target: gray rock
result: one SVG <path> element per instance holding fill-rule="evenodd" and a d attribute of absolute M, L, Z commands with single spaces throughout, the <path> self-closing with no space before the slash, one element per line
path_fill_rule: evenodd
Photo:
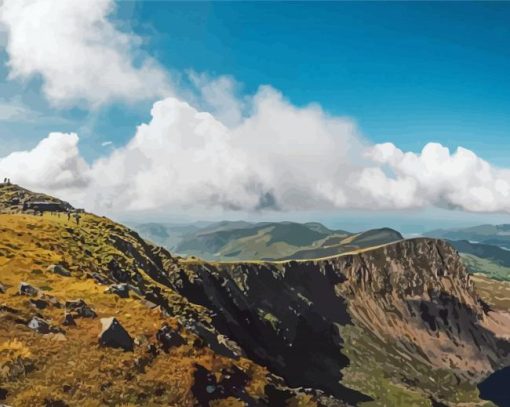
<path fill-rule="evenodd" d="M 124 283 L 120 283 L 118 284 L 114 284 L 107 288 L 106 292 L 113 294 L 115 294 L 122 298 L 129 298 L 129 291 L 130 289 L 128 284 Z"/>
<path fill-rule="evenodd" d="M 31 320 L 29 322 L 27 326 L 31 329 L 37 332 L 42 334 L 46 334 L 51 332 L 49 323 L 44 320 L 43 319 L 36 316 L 33 316 Z"/>
<path fill-rule="evenodd" d="M 73 316 L 77 316 L 87 318 L 93 318 L 97 316 L 94 310 L 93 310 L 87 305 L 83 299 L 79 299 L 77 300 L 72 300 L 66 301 L 65 306 L 65 310 L 74 314 Z"/>
<path fill-rule="evenodd" d="M 55 264 L 48 266 L 47 270 L 50 272 L 63 276 L 67 276 L 65 277 L 71 276 L 71 272 L 64 267 L 64 266 L 58 264 Z"/>
<path fill-rule="evenodd" d="M 109 318 L 101 318 L 102 330 L 99 336 L 99 344 L 102 346 L 117 348 L 121 348 L 125 351 L 133 351 L 134 347 L 134 341 L 125 329 L 121 325 L 115 317 L 111 317 Z"/>
<path fill-rule="evenodd" d="M 48 307 L 48 302 L 42 299 L 30 299 L 29 301 L 32 306 L 38 309 L 44 309 Z"/>
<path fill-rule="evenodd" d="M 74 317 L 73 318 L 72 314 L 66 313 L 64 316 L 64 318 L 62 324 L 65 326 L 76 326 L 76 323 Z"/>
<path fill-rule="evenodd" d="M 32 296 L 37 296 L 39 292 L 39 290 L 31 285 L 25 282 L 21 282 L 20 285 L 19 290 L 19 294 L 22 295 Z"/>

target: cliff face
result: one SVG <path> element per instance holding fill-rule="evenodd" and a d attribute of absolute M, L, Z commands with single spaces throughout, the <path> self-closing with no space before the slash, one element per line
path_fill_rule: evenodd
<path fill-rule="evenodd" d="M 456 251 L 443 241 L 428 239 L 413 239 L 354 254 L 319 260 L 271 263 L 211 264 L 190 264 L 175 277 L 173 287 L 190 300 L 214 311 L 213 323 L 217 329 L 237 342 L 249 357 L 285 378 L 290 385 L 319 388 L 342 400 L 353 403 L 363 400 L 368 396 L 379 397 L 378 388 L 386 384 L 396 387 L 394 397 L 430 399 L 447 402 L 465 401 L 476 398 L 475 383 L 506 361 L 510 346 L 503 337 L 507 330 L 496 315 L 480 300 Z"/>

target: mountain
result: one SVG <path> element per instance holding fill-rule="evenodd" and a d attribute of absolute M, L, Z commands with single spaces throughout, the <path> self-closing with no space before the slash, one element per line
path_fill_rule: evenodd
<path fill-rule="evenodd" d="M 487 244 L 473 243 L 468 241 L 462 240 L 460 241 L 450 241 L 451 244 L 460 252 L 473 255 L 482 258 L 487 259 L 502 266 L 506 267 L 510 267 L 510 251 L 500 248 L 500 247 Z"/>
<path fill-rule="evenodd" d="M 504 224 L 500 225 L 483 225 L 465 228 L 443 229 L 434 230 L 423 234 L 425 236 L 451 240 L 466 240 L 475 243 L 481 243 L 503 247 L 510 248 L 510 224 Z"/>
<path fill-rule="evenodd" d="M 173 229 L 160 226 L 163 230 L 159 234 L 149 233 L 146 225 L 135 226 L 141 235 L 182 255 L 192 255 L 211 260 L 277 260 L 315 258 L 325 257 L 365 247 L 373 246 L 403 239 L 400 233 L 388 228 L 373 230 L 362 233 L 355 234 L 341 230 L 332 230 L 319 223 L 272 222 L 250 223 L 242 221 L 231 222 L 224 221 L 182 233 Z M 172 239 L 173 246 L 169 247 L 169 240 Z"/>
<path fill-rule="evenodd" d="M 323 259 L 279 261 L 207 262 L 193 257 L 181 258 L 141 238 L 137 233 L 106 218 L 65 207 L 70 217 L 57 210 L 35 212 L 22 206 L 14 211 L 9 203 L 9 213 L 0 214 L 0 399 L 8 405 L 74 406 L 87 405 L 268 406 L 392 406 L 483 405 L 478 388 L 488 376 L 510 364 L 510 316 L 504 293 L 510 292 L 510 284 L 468 274 L 458 254 L 446 241 L 422 238 L 380 244 L 380 233 L 349 237 L 379 244 Z M 8 202 L 14 187 L 0 187 L 0 202 Z M 300 243 L 322 231 L 315 226 L 298 239 Z M 494 395 L 483 386 L 484 398 L 492 400 Z"/>
<path fill-rule="evenodd" d="M 159 223 L 152 223 L 132 224 L 131 226 L 146 239 L 168 248 L 168 250 L 173 250 L 184 237 L 190 234 L 197 232 L 201 228 L 196 224 L 184 224 L 180 225 Z"/>

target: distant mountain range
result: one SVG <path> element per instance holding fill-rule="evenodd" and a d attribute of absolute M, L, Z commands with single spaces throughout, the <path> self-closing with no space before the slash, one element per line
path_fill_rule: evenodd
<path fill-rule="evenodd" d="M 280 260 L 321 258 L 385 244 L 404 239 L 398 231 L 388 228 L 374 229 L 359 233 L 330 229 L 320 223 L 314 222 L 303 223 L 291 222 L 266 222 L 254 223 L 243 221 L 222 221 L 213 223 L 207 222 L 199 222 L 188 224 L 145 223 L 132 226 L 145 238 L 181 255 L 194 256 L 208 260 L 236 261 L 241 260 Z M 501 225 L 483 225 L 465 228 L 432 230 L 423 236 L 447 240 L 460 254 L 470 272 L 486 275 L 497 280 L 510 280 L 510 224 Z"/>
<path fill-rule="evenodd" d="M 500 225 L 483 225 L 465 228 L 445 229 L 441 229 L 433 230 L 424 234 L 425 236 L 451 240 L 466 240 L 472 243 L 481 243 L 498 246 L 504 248 L 510 248 L 510 224 L 504 224 Z"/>
<path fill-rule="evenodd" d="M 243 221 L 224 221 L 210 224 L 170 225 L 152 223 L 148 224 L 132 225 L 144 237 L 177 253 L 185 255 L 191 255 L 210 260 L 276 260 L 317 258 L 326 257 L 401 240 L 403 236 L 398 232 L 390 228 L 375 229 L 360 233 L 353 233 L 343 230 L 332 230 L 317 222 L 302 223 L 290 222 L 271 222 L 251 223 Z"/>

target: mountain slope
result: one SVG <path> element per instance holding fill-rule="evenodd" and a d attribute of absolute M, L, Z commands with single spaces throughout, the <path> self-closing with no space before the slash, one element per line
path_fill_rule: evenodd
<path fill-rule="evenodd" d="M 231 405 L 242 399 L 254 404 L 269 405 L 282 389 L 281 379 L 275 378 L 265 369 L 242 356 L 243 352 L 220 335 L 210 324 L 211 311 L 193 304 L 170 288 L 170 276 L 180 266 L 177 259 L 163 249 L 148 244 L 134 232 L 107 219 L 82 213 L 79 222 L 57 213 L 46 213 L 36 216 L 20 213 L 15 214 L 0 214 L 0 399 L 13 406 L 175 405 L 184 406 L 207 405 L 210 400 L 223 400 Z M 99 318 L 115 317 L 134 341 L 134 352 L 101 346 L 97 340 L 102 328 Z M 309 400 L 313 398 L 297 391 L 284 393 L 289 398 Z M 209 385 L 222 390 L 207 391 Z"/>
<path fill-rule="evenodd" d="M 510 325 L 508 312 L 481 301 L 456 251 L 443 241 L 424 239 L 400 241 L 319 260 L 222 263 L 179 258 L 141 238 L 136 232 L 102 217 L 82 212 L 77 219 L 54 212 L 35 216 L 18 206 L 17 213 L 0 214 L 0 396 L 10 405 L 72 406 L 117 405 L 240 406 L 344 406 L 351 405 L 404 406 L 459 405 L 481 404 L 476 385 L 492 372 L 508 364 Z M 101 326 L 112 322 L 117 321 L 101 335 Z"/>

